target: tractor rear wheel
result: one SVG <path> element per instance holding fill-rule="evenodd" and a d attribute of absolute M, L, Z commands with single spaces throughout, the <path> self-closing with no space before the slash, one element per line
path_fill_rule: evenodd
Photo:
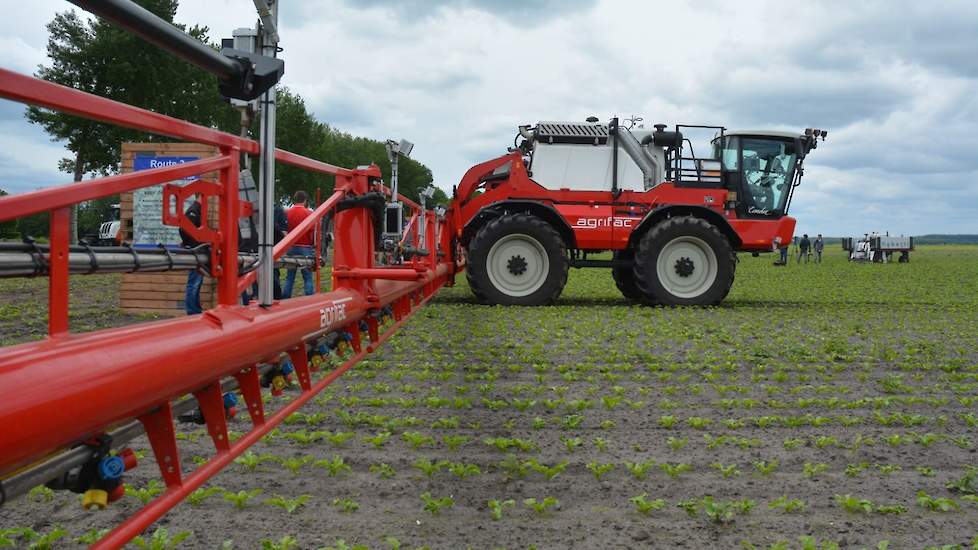
<path fill-rule="evenodd" d="M 679 216 L 667 220 L 655 226 L 641 238 L 635 256 L 634 273 L 637 286 L 649 301 L 671 306 L 702 305 L 717 305 L 726 297 L 733 283 L 736 264 L 736 259 L 729 241 L 714 225 L 702 219 L 691 216 Z"/>
<path fill-rule="evenodd" d="M 617 288 L 627 300 L 638 302 L 643 300 L 644 296 L 642 292 L 638 287 L 635 280 L 634 272 L 632 267 L 612 267 L 612 276 Z M 634 250 L 622 250 L 613 252 L 613 260 L 634 260 Z"/>
<path fill-rule="evenodd" d="M 474 295 L 481 301 L 492 304 L 536 306 L 551 304 L 558 298 L 567 280 L 568 264 L 564 242 L 561 237 L 551 225 L 533 215 L 522 213 L 512 213 L 493 219 L 479 230 L 469 244 L 467 259 L 467 278 Z"/>

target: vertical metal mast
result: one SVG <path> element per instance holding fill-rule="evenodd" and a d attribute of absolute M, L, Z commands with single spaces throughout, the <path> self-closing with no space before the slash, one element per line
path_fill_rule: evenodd
<path fill-rule="evenodd" d="M 260 99 L 261 118 L 260 123 L 260 166 L 259 177 L 260 199 L 259 267 L 257 277 L 259 288 L 259 305 L 270 306 L 273 300 L 273 287 L 272 283 L 274 259 L 273 255 L 274 237 L 276 119 L 277 86 L 272 86 Z M 278 0 L 253 0 L 258 10 L 262 25 L 262 54 L 269 57 L 276 57 L 279 39 L 277 30 Z"/>

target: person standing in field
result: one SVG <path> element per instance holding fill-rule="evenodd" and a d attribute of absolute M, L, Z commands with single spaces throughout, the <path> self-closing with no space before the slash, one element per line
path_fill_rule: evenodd
<path fill-rule="evenodd" d="M 821 234 L 818 234 L 813 244 L 813 246 L 815 257 L 815 263 L 821 263 L 823 248 L 824 250 L 824 242 Z"/>
<path fill-rule="evenodd" d="M 305 191 L 299 190 L 293 195 L 293 206 L 286 211 L 289 230 L 294 230 L 306 218 L 311 214 L 311 210 L 307 207 L 308 197 Z M 295 255 L 310 258 L 315 258 L 315 252 L 312 239 L 312 228 L 299 237 L 289 251 L 289 255 Z M 286 279 L 282 294 L 283 300 L 291 297 L 295 281 L 297 268 L 289 268 L 286 274 Z M 301 268 L 305 295 L 313 295 L 313 277 L 310 269 Z"/>
<path fill-rule="evenodd" d="M 288 234 L 288 219 L 284 208 L 281 204 L 276 203 L 274 209 L 274 227 L 273 232 L 274 244 L 278 244 Z M 273 299 L 277 300 L 282 299 L 282 290 L 280 269 L 276 266 L 273 270 Z"/>
<path fill-rule="evenodd" d="M 811 255 L 811 242 L 807 234 L 804 234 L 799 244 L 799 253 L 798 260 L 800 264 L 802 257 L 804 257 L 806 265 L 808 263 Z"/>
<path fill-rule="evenodd" d="M 789 253 L 788 244 L 782 244 L 780 247 L 780 261 L 781 265 L 787 265 L 788 261 Z"/>
<path fill-rule="evenodd" d="M 196 269 L 189 271 L 185 291 L 185 297 L 184 304 L 187 315 L 199 314 L 202 313 L 202 307 L 200 299 L 200 291 L 203 280 L 203 275 Z M 200 201 L 202 194 L 197 192 L 192 203 L 183 214 L 195 227 L 201 227 L 201 217 L 202 207 Z M 189 249 L 198 247 L 201 243 L 180 227 L 179 232 L 182 242 L 183 247 Z"/>

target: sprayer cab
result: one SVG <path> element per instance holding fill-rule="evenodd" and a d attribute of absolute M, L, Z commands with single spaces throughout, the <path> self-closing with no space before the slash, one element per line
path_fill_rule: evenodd
<path fill-rule="evenodd" d="M 713 140 L 713 160 L 718 161 L 722 186 L 735 194 L 736 200 L 731 202 L 740 218 L 779 218 L 787 213 L 793 189 L 799 184 L 803 171 L 803 160 L 816 147 L 819 136 L 824 140 L 827 131 L 807 129 L 805 134 L 786 132 L 750 130 L 723 132 Z"/>

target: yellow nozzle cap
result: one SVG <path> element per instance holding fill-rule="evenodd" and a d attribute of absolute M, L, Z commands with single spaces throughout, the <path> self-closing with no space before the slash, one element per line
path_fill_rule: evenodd
<path fill-rule="evenodd" d="M 108 494 L 106 491 L 98 489 L 90 489 L 83 494 L 82 505 L 85 510 L 100 510 L 106 508 L 108 501 Z"/>

